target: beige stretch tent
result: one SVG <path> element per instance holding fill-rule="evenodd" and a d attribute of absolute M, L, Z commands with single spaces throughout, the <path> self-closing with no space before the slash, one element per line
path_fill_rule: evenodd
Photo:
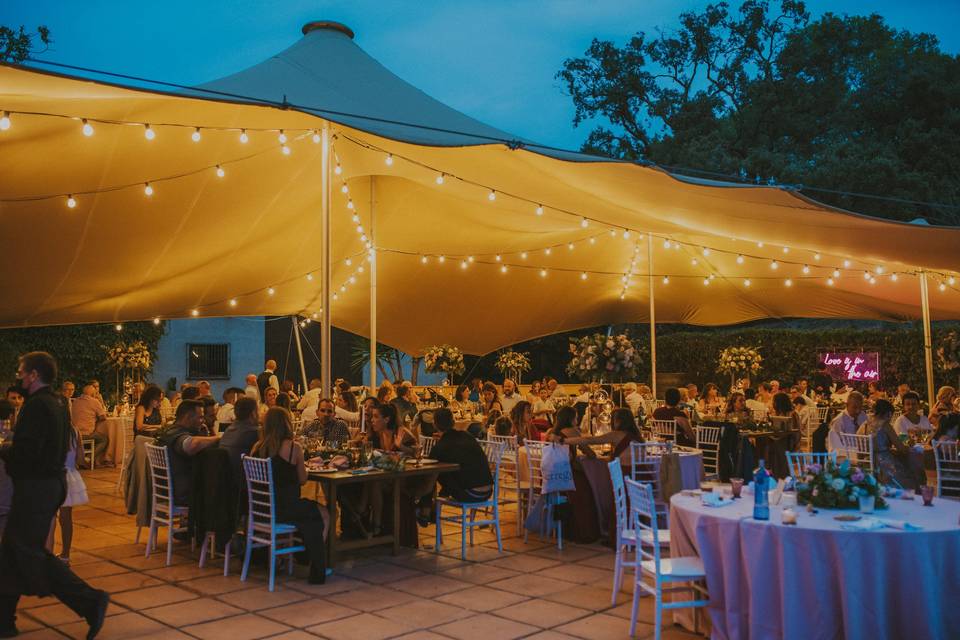
<path fill-rule="evenodd" d="M 958 267 L 959 230 L 895 223 L 833 210 L 786 189 L 751 187 L 677 177 L 658 169 L 561 152 L 524 142 L 463 115 L 405 83 L 359 49 L 348 28 L 333 23 L 311 23 L 295 45 L 260 64 L 193 90 L 153 91 L 13 66 L 0 66 L 0 109 L 9 111 L 10 127 L 0 131 L 0 213 L 5 234 L 2 255 L 3 278 L 0 327 L 199 316 L 285 314 L 329 316 L 336 326 L 369 336 L 374 315 L 378 339 L 414 353 L 431 344 L 450 343 L 477 355 L 532 337 L 594 324 L 648 321 L 656 297 L 656 321 L 716 325 L 769 317 L 915 318 L 921 310 L 921 269 L 930 271 L 930 310 L 934 318 L 960 318 L 960 295 L 949 279 Z M 371 313 L 371 263 L 353 215 L 376 247 L 376 314 Z M 331 266 L 324 272 L 322 224 L 328 211 Z M 329 305 L 322 305 L 324 276 L 329 276 Z M 288 138 L 286 155 L 279 140 L 280 129 Z M 94 134 L 83 135 L 84 117 Z"/>

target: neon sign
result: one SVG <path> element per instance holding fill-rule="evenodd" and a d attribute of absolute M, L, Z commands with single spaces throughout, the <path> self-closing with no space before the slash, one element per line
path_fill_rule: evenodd
<path fill-rule="evenodd" d="M 880 352 L 825 352 L 818 355 L 819 361 L 826 365 L 828 374 L 835 380 L 854 381 L 880 381 Z"/>

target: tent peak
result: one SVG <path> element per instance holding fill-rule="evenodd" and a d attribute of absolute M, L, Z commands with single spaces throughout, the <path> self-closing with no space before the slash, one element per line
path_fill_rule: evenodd
<path fill-rule="evenodd" d="M 347 35 L 350 39 L 354 39 L 355 35 L 354 31 L 346 25 L 342 23 L 334 21 L 312 21 L 305 24 L 302 28 L 303 36 L 313 31 L 322 30 L 328 30 L 337 31 Z"/>

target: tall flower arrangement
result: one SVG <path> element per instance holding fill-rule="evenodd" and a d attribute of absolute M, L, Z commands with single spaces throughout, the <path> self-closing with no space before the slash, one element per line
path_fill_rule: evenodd
<path fill-rule="evenodd" d="M 729 375 L 731 379 L 731 388 L 733 388 L 737 375 L 742 374 L 754 375 L 760 370 L 762 363 L 762 357 L 757 348 L 742 346 L 731 346 L 723 349 L 719 354 L 717 371 Z"/>
<path fill-rule="evenodd" d="M 429 347 L 425 349 L 423 357 L 426 371 L 432 373 L 443 373 L 450 377 L 456 376 L 462 374 L 465 370 L 463 355 L 459 348 L 446 344 Z"/>
<path fill-rule="evenodd" d="M 531 364 L 527 353 L 516 352 L 510 349 L 499 354 L 495 365 L 498 370 L 505 376 L 513 378 L 515 382 L 519 382 L 521 375 L 531 369 Z"/>
<path fill-rule="evenodd" d="M 570 346 L 571 359 L 566 369 L 569 375 L 583 381 L 604 379 L 609 380 L 619 380 L 636 378 L 641 354 L 626 334 L 610 336 L 598 333 L 572 340 Z"/>
<path fill-rule="evenodd" d="M 960 336 L 957 331 L 949 331 L 941 340 L 940 345 L 936 351 L 939 368 L 947 373 L 960 374 Z"/>
<path fill-rule="evenodd" d="M 139 340 L 130 343 L 118 342 L 113 347 L 101 346 L 105 351 L 107 363 L 115 368 L 116 374 L 117 402 L 123 401 L 124 403 L 131 398 L 133 384 L 141 380 L 151 366 L 151 358 L 149 349 L 143 341 Z M 124 399 L 120 397 L 121 389 L 124 393 Z"/>

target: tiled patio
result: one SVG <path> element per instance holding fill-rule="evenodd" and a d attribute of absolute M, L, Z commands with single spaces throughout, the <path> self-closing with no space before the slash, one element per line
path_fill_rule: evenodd
<path fill-rule="evenodd" d="M 186 638 L 244 640 L 259 638 L 295 639 L 320 637 L 341 640 L 378 640 L 386 638 L 484 640 L 526 638 L 545 640 L 568 638 L 600 639 L 629 637 L 630 584 L 626 585 L 615 607 L 610 606 L 613 553 L 601 545 L 580 546 L 567 543 L 561 553 L 555 546 L 532 538 L 527 545 L 517 536 L 513 513 L 506 515 L 504 553 L 498 553 L 492 533 L 477 531 L 477 546 L 468 549 L 468 562 L 460 561 L 458 533 L 450 535 L 441 554 L 433 553 L 433 528 L 422 529 L 421 551 L 407 550 L 394 557 L 387 551 L 351 556 L 339 563 L 326 585 L 308 586 L 301 566 L 293 579 L 283 573 L 273 594 L 266 589 L 264 568 L 254 571 L 246 583 L 239 581 L 240 562 L 232 563 L 230 576 L 222 577 L 222 557 L 200 569 L 187 543 L 176 544 L 173 565 L 165 568 L 163 551 L 144 559 L 144 544 L 134 544 L 136 529 L 133 517 L 125 515 L 122 500 L 114 494 L 117 470 L 102 469 L 83 473 L 92 502 L 76 510 L 72 565 L 78 574 L 113 595 L 102 638 Z M 54 599 L 23 598 L 18 623 L 22 638 L 83 638 L 87 625 Z M 652 637 L 652 600 L 641 599 L 638 637 Z M 670 624 L 665 615 L 664 638 L 697 638 Z"/>

